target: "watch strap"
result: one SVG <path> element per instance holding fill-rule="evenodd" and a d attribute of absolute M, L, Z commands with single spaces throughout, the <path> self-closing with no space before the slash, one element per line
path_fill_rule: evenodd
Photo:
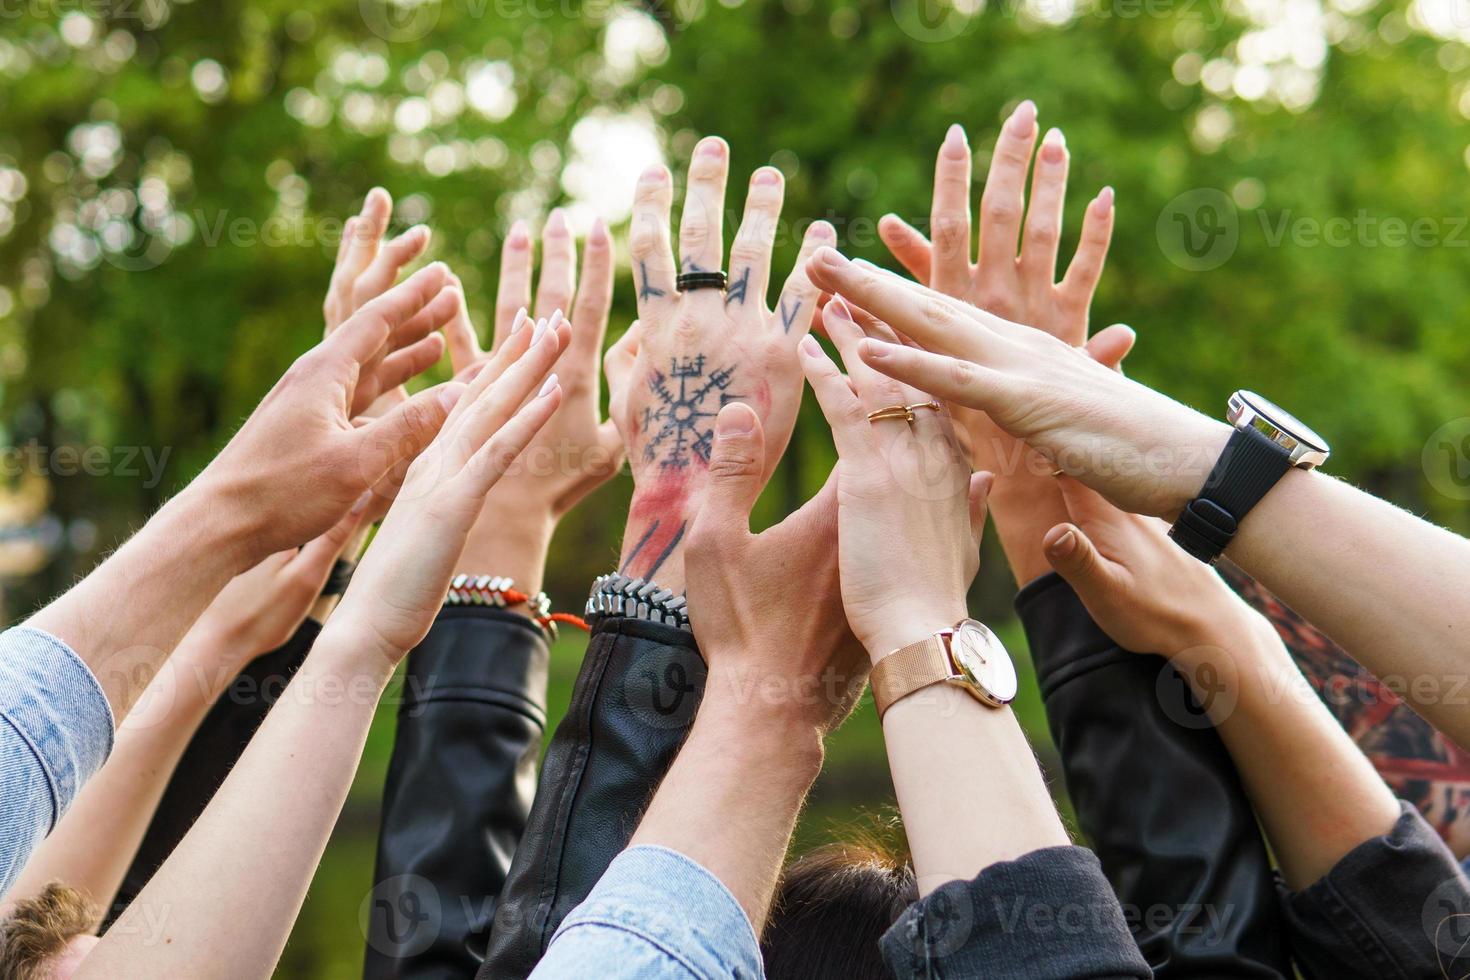
<path fill-rule="evenodd" d="M 954 678 L 956 674 L 943 632 L 901 648 L 879 660 L 869 675 L 880 720 L 893 703 L 921 689 Z"/>
<path fill-rule="evenodd" d="M 1213 564 L 1233 539 L 1242 520 L 1291 467 L 1291 453 L 1252 425 L 1235 429 L 1207 478 L 1199 495 L 1184 508 L 1169 533 L 1184 550 L 1202 561 Z"/>

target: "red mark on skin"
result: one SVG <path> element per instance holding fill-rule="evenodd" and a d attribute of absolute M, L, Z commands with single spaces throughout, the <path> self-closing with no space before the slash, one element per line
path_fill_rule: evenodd
<path fill-rule="evenodd" d="M 691 482 L 696 473 L 673 469 L 653 472 L 649 483 L 638 489 L 631 504 L 620 571 L 625 574 L 651 579 L 682 539 L 687 524 L 686 507 L 692 492 Z M 698 474 L 701 484 L 707 471 L 703 461 L 699 461 Z"/>

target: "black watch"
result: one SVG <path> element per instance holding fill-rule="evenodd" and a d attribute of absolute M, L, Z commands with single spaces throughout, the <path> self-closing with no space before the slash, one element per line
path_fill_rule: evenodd
<path fill-rule="evenodd" d="M 1169 534 L 1187 553 L 1212 565 L 1230 543 L 1246 515 L 1291 468 L 1313 469 L 1326 461 L 1331 451 L 1324 439 L 1287 412 L 1256 393 L 1241 390 L 1230 396 L 1227 419 L 1236 429 L 1209 474 L 1199 495 L 1184 508 Z"/>

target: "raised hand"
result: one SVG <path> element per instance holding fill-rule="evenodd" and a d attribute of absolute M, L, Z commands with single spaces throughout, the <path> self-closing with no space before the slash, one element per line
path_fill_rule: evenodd
<path fill-rule="evenodd" d="M 562 210 L 552 210 L 544 230 L 540 277 L 532 303 L 532 238 L 523 222 L 513 224 L 502 251 L 492 351 L 502 351 L 514 333 L 533 322 L 526 311 L 533 308 L 535 318 L 560 326 L 570 314 L 571 343 L 556 365 L 564 403 L 490 492 L 456 569 L 472 575 L 491 574 L 513 577 L 517 588 L 532 595 L 540 589 L 550 539 L 559 519 L 585 496 L 616 474 L 624 458 L 622 437 L 611 421 L 601 420 L 599 362 L 612 299 L 613 253 L 608 229 L 599 218 L 585 242 L 585 265 L 579 277 L 576 246 Z M 493 356 L 481 350 L 475 329 L 463 307 L 445 330 L 455 375 L 461 378 Z"/>
<path fill-rule="evenodd" d="M 393 506 L 357 570 L 332 623 L 354 636 L 351 646 L 370 658 L 380 656 L 392 666 L 423 638 L 443 602 L 453 569 L 487 494 L 561 404 L 562 391 L 551 368 L 570 341 L 569 328 L 543 320 L 514 332 L 476 375 L 427 450 L 411 463 Z"/>
<path fill-rule="evenodd" d="M 680 260 L 676 266 L 670 233 L 673 180 L 665 166 L 651 167 L 638 181 L 631 234 L 631 248 L 641 330 L 629 365 L 615 377 L 610 374 L 611 414 L 627 445 L 635 489 L 623 546 L 621 570 L 680 592 L 684 586 L 682 540 L 707 487 L 714 419 L 723 404 L 745 401 L 762 421 L 766 440 L 763 479 L 768 479 L 788 443 L 800 402 L 801 383 L 794 352 L 797 343 L 809 330 L 818 294 L 804 272 L 807 256 L 821 244 L 835 242 L 835 231 L 825 222 L 812 223 L 805 235 L 801 254 L 772 311 L 766 306 L 772 251 L 779 226 L 784 183 L 780 171 L 764 166 L 752 175 L 743 218 L 731 249 L 728 289 L 676 290 L 677 271 L 713 271 L 724 267 L 723 220 L 729 149 L 722 140 L 711 136 L 697 144 L 690 167 L 679 237 Z"/>
<path fill-rule="evenodd" d="M 949 401 L 983 411 L 1006 432 L 1043 455 L 1050 465 L 1078 478 L 1127 511 L 1172 517 L 1196 494 L 1228 438 L 1229 428 L 1119 374 L 1085 352 L 1039 330 L 1009 321 L 867 265 L 851 262 L 833 249 L 821 249 L 808 266 L 810 276 L 822 289 L 841 293 L 886 321 L 918 347 L 867 338 L 858 345 L 859 358 L 876 370 Z"/>
<path fill-rule="evenodd" d="M 947 410 L 926 393 L 890 379 L 866 366 L 856 353 L 865 336 L 840 296 L 834 297 L 824 312 L 824 326 L 852 373 L 846 379 L 814 338 L 801 343 L 802 366 L 833 431 L 838 453 L 838 548 L 842 594 L 849 624 L 874 661 L 927 634 L 951 627 L 965 616 L 967 590 L 978 569 L 984 499 L 992 478 L 986 473 L 972 475 L 954 434 Z M 913 421 L 868 419 L 869 413 L 893 406 L 931 406 L 913 408 Z"/>

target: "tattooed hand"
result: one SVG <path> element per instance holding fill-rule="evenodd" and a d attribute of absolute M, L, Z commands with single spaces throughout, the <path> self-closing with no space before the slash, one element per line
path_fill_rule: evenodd
<path fill-rule="evenodd" d="M 551 537 L 562 515 L 617 472 L 623 461 L 623 439 L 611 422 L 601 422 L 599 361 L 612 299 L 612 245 L 606 226 L 599 218 L 587 235 L 584 267 L 579 282 L 575 242 L 561 209 L 553 209 L 545 223 L 540 277 L 535 292 L 533 320 L 526 311 L 532 306 L 532 237 L 523 222 L 514 223 L 503 246 L 496 304 L 492 352 L 499 352 L 513 333 L 536 330 L 541 322 L 553 330 L 570 314 L 571 343 L 556 365 L 564 403 L 490 491 L 454 571 L 511 576 L 520 590 L 533 594 L 540 590 Z M 492 354 L 481 352 L 475 329 L 465 308 L 444 328 L 456 377 L 489 360 Z"/>
<path fill-rule="evenodd" d="M 630 241 L 640 320 L 640 333 L 609 354 L 610 413 L 626 441 L 635 488 L 623 545 L 621 570 L 626 574 L 657 580 L 662 587 L 684 590 L 682 542 L 688 521 L 697 511 L 706 488 L 715 417 L 724 404 L 746 402 L 760 417 L 767 440 L 761 482 L 768 480 L 790 438 L 801 397 L 802 377 L 795 355 L 796 345 L 809 330 L 818 293 L 805 275 L 806 258 L 821 245 L 835 242 L 835 232 L 827 222 L 816 222 L 807 230 L 799 258 L 772 311 L 765 305 L 772 255 L 783 199 L 783 178 L 778 170 L 764 166 L 752 175 L 744 216 L 731 249 L 728 290 L 702 289 L 679 294 L 670 231 L 672 176 L 664 166 L 646 170 L 638 184 Z M 730 150 L 722 140 L 708 136 L 697 145 L 691 162 L 679 236 L 680 267 L 686 272 L 723 269 L 723 211 Z"/>
<path fill-rule="evenodd" d="M 1114 219 L 1113 190 L 1105 187 L 1086 208 L 1079 247 L 1061 283 L 1055 282 L 1069 159 L 1062 131 L 1049 129 L 1036 156 L 1028 209 L 1024 192 L 1037 134 L 1037 107 L 1026 99 L 1011 113 L 997 139 L 980 204 L 979 261 L 973 263 L 970 200 L 972 154 L 964 130 L 958 124 L 951 126 L 937 156 L 931 218 L 932 243 L 896 215 L 886 215 L 879 224 L 880 237 L 900 263 L 923 284 L 1015 322 L 1032 326 L 1077 347 L 1087 343 L 1089 308 L 1107 253 Z M 1049 477 L 1052 467 L 994 425 L 984 413 L 955 405 L 954 416 L 967 432 L 974 468 L 997 474 L 991 498 L 996 525 L 1018 585 L 1046 572 L 1049 568 L 1040 549 L 1041 534 L 1066 516 L 1064 506 Z M 1132 345 L 1133 335 L 1127 327 L 1111 327 L 1099 333 L 1088 347 L 1104 363 L 1118 363 Z"/>

